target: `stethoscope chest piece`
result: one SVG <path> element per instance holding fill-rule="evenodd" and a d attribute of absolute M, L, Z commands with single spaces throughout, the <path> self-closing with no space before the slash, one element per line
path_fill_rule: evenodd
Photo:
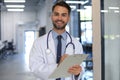
<path fill-rule="evenodd" d="M 51 53 L 51 50 L 50 49 L 46 49 L 46 53 L 49 54 Z"/>

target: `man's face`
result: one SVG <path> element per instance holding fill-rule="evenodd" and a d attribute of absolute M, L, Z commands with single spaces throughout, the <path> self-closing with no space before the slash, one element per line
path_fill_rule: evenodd
<path fill-rule="evenodd" d="M 67 8 L 61 6 L 57 6 L 53 9 L 55 10 L 52 12 L 51 20 L 52 18 L 53 25 L 55 29 L 60 30 L 65 29 L 65 27 L 67 24 L 70 18 L 70 16 L 69 16 Z"/>

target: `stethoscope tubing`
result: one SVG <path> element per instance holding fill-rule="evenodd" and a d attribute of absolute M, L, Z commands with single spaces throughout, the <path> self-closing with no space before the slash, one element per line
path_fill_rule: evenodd
<path fill-rule="evenodd" d="M 48 41 L 51 30 L 52 31 L 51 29 L 48 33 L 47 38 L 47 49 L 49 49 Z"/>
<path fill-rule="evenodd" d="M 68 35 L 70 39 L 70 40 L 69 44 L 68 42 L 65 48 L 65 51 L 67 47 L 71 44 L 73 45 L 73 54 L 75 51 L 75 46 L 73 42 L 72 43 L 72 38 L 70 34 L 66 31 L 66 32 Z M 48 33 L 47 38 L 47 49 L 49 49 L 49 45 L 48 42 L 50 41 L 48 41 L 51 30 L 52 31 L 51 29 Z"/>

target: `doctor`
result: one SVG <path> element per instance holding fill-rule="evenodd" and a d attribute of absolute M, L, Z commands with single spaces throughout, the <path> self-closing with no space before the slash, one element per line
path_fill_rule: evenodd
<path fill-rule="evenodd" d="M 68 4 L 67 4 L 63 1 L 59 1 L 61 2 L 57 2 L 52 8 L 52 12 L 51 19 L 53 24 L 53 28 L 50 32 L 39 38 L 35 40 L 30 53 L 29 60 L 29 65 L 30 69 L 34 74 L 36 76 L 40 79 L 38 80 L 51 80 L 47 78 L 61 62 L 69 55 L 74 54 L 78 54 L 83 53 L 83 50 L 81 45 L 79 41 L 72 37 L 66 32 L 65 27 L 70 19 L 70 15 L 71 9 Z M 80 64 L 78 64 L 71 66 L 68 70 L 68 71 L 72 76 L 65 78 L 64 79 L 65 80 L 80 80 L 80 76 L 82 71 L 82 66 L 81 68 Z M 57 38 L 55 38 L 59 35 L 63 36 L 62 37 L 62 48 L 60 61 L 58 63 L 56 62 L 57 54 L 57 47 L 58 41 L 57 43 Z M 55 80 L 63 80 L 63 77 L 59 79 L 52 79 Z M 67 47 L 65 46 L 69 43 L 70 43 Z M 75 47 L 75 52 L 73 47 L 73 46 Z M 72 41 L 72 45 L 71 43 Z"/>

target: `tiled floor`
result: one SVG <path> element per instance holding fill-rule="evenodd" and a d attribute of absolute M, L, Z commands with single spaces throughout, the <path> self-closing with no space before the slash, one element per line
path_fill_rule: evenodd
<path fill-rule="evenodd" d="M 37 79 L 33 76 L 32 72 L 31 74 L 28 66 L 28 62 L 29 54 L 16 54 L 14 55 L 10 55 L 4 59 L 0 60 L 0 80 L 35 80 Z M 93 75 L 91 71 L 86 71 L 84 75 L 83 76 L 82 80 L 93 80 Z"/>
<path fill-rule="evenodd" d="M 28 66 L 28 57 L 27 59 L 28 55 L 27 54 L 27 58 L 25 54 L 16 54 L 14 55 L 10 55 L 6 58 L 3 60 L 4 59 L 0 60 L 0 80 L 35 80 L 35 78 L 30 72 Z"/>

